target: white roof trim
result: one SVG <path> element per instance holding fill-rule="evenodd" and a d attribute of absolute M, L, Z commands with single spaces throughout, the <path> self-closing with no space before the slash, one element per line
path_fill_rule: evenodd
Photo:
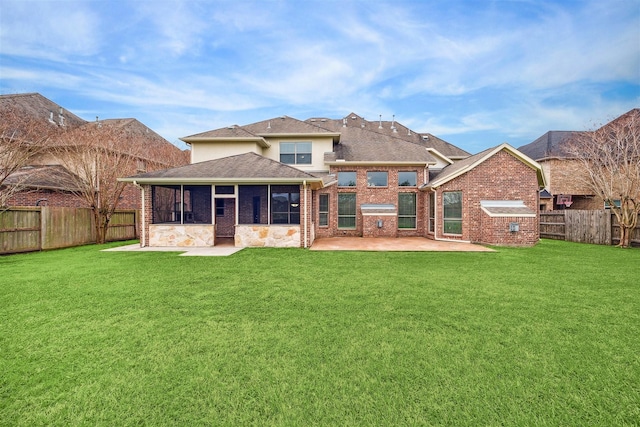
<path fill-rule="evenodd" d="M 546 179 L 541 165 L 532 159 L 506 143 L 503 143 L 489 151 L 482 157 L 451 175 L 435 181 L 428 183 L 428 186 L 435 188 L 473 169 L 477 166 L 493 156 L 500 151 L 504 149 L 533 169 L 537 171 L 538 175 L 542 181 L 540 188 L 546 187 Z"/>
<path fill-rule="evenodd" d="M 480 200 L 481 210 L 491 217 L 536 217 L 536 213 L 526 206 L 522 200 Z M 511 210 L 511 212 L 504 212 L 504 210 Z M 503 209 L 503 213 L 499 211 Z"/>

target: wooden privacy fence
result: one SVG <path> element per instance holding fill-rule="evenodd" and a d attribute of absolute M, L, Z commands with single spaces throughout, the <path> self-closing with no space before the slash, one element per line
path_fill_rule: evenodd
<path fill-rule="evenodd" d="M 545 238 L 556 239 L 584 243 L 588 243 L 608 245 L 618 244 L 620 239 L 620 227 L 614 214 L 608 210 L 572 210 L 563 210 L 540 212 L 540 237 Z M 634 229 L 631 238 L 631 244 L 634 246 L 640 246 L 640 225 Z"/>
<path fill-rule="evenodd" d="M 96 242 L 93 216 L 91 210 L 87 208 L 46 207 L 11 208 L 5 211 L 0 211 L 0 254 L 4 254 L 35 251 L 76 246 Z M 106 238 L 107 241 L 114 241 L 134 239 L 138 238 L 136 222 L 137 214 L 136 210 L 122 210 L 115 213 L 112 217 Z"/>

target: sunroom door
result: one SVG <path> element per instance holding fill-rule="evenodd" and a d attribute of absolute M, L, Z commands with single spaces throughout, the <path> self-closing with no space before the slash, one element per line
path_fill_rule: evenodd
<path fill-rule="evenodd" d="M 235 230 L 235 198 L 215 198 L 215 205 L 216 237 L 221 238 L 233 238 Z"/>

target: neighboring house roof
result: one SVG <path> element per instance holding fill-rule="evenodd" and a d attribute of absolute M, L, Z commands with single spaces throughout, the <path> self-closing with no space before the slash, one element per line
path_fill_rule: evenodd
<path fill-rule="evenodd" d="M 637 127 L 638 123 L 637 121 L 640 116 L 640 108 L 634 108 L 612 120 L 606 124 L 600 127 L 598 130 L 602 130 L 611 126 L 620 124 L 621 125 L 628 125 L 634 122 Z M 635 122 L 632 121 L 635 120 Z"/>
<path fill-rule="evenodd" d="M 540 188 L 545 187 L 545 178 L 541 166 L 533 160 L 508 144 L 504 143 L 500 145 L 483 151 L 475 155 L 456 162 L 444 168 L 424 186 L 433 188 L 438 187 L 471 170 L 500 151 L 505 150 L 536 171 Z"/>
<path fill-rule="evenodd" d="M 568 155 L 564 150 L 564 146 L 576 132 L 574 131 L 549 131 L 534 141 L 518 148 L 519 151 L 536 161 L 552 157 L 565 157 Z"/>
<path fill-rule="evenodd" d="M 78 177 L 70 172 L 64 167 L 60 165 L 39 165 L 35 166 L 25 166 L 7 177 L 3 184 L 11 186 L 18 185 L 22 188 L 27 189 L 68 191 L 71 192 L 80 190 L 76 185 Z"/>
<path fill-rule="evenodd" d="M 27 93 L 23 94 L 14 94 L 0 95 L 0 108 L 15 108 L 25 115 L 25 116 L 49 122 L 58 126 L 72 127 L 76 127 L 86 123 L 86 121 L 38 93 Z"/>
<path fill-rule="evenodd" d="M 102 126 L 120 129 L 126 136 L 144 147 L 144 151 L 136 156 L 141 159 L 148 160 L 168 167 L 178 164 L 184 164 L 188 163 L 188 155 L 173 144 L 136 119 L 134 118 L 123 118 L 121 119 L 106 119 L 98 121 Z M 82 126 L 90 126 L 95 125 L 95 122 L 88 122 Z"/>
<path fill-rule="evenodd" d="M 306 181 L 318 188 L 322 187 L 322 179 L 293 167 L 251 152 L 192 164 L 180 167 L 145 173 L 121 179 L 121 181 L 143 183 L 159 183 L 166 182 L 177 183 L 222 182 L 272 183 L 276 182 L 289 183 L 299 183 Z"/>

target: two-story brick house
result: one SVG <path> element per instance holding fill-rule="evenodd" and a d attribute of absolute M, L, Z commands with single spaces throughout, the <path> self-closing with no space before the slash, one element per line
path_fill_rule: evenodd
<path fill-rule="evenodd" d="M 214 246 L 217 239 L 233 237 L 236 246 L 280 246 L 309 247 L 316 238 L 347 236 L 372 237 L 396 237 L 415 236 L 492 244 L 531 245 L 538 241 L 538 190 L 545 185 L 540 165 L 504 143 L 474 156 L 430 134 L 417 133 L 394 121 L 368 121 L 354 113 L 339 119 L 314 118 L 303 121 L 285 116 L 246 125 L 218 129 L 183 138 L 191 147 L 191 165 L 122 178 L 141 186 L 144 197 L 142 246 Z"/>

